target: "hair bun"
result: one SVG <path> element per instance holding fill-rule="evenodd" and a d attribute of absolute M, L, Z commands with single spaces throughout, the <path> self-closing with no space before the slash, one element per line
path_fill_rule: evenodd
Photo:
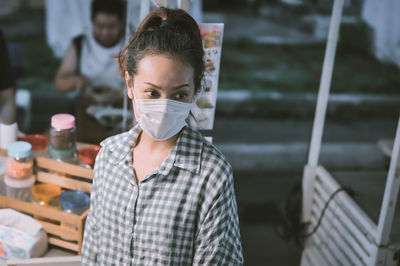
<path fill-rule="evenodd" d="M 173 30 L 175 29 L 173 25 L 170 23 L 169 23 L 167 19 L 162 19 L 160 26 L 160 29 L 166 29 Z"/>

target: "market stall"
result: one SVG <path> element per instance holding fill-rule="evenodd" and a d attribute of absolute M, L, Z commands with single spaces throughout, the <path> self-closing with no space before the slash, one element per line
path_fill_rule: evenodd
<path fill-rule="evenodd" d="M 80 257 L 85 223 L 89 210 L 89 199 L 92 185 L 94 161 L 100 146 L 76 142 L 77 129 L 74 116 L 70 114 L 55 114 L 49 122 L 49 131 L 44 135 L 39 134 L 25 135 L 17 130 L 16 124 L 1 131 L 0 158 L 0 176 L 5 178 L 0 181 L 4 191 L 0 191 L 0 208 L 10 208 L 35 219 L 29 221 L 38 227 L 41 234 L 45 233 L 46 244 L 40 253 L 33 253 L 39 243 L 37 235 L 26 232 L 17 232 L 11 225 L 3 230 L 11 236 L 8 242 L 0 243 L 0 264 L 4 259 L 8 265 L 80 265 Z M 203 40 L 203 46 L 205 51 L 206 69 L 204 84 L 205 88 L 196 100 L 193 110 L 194 115 L 193 120 L 194 125 L 200 129 L 212 130 L 213 126 L 218 87 L 219 69 L 224 25 L 220 23 L 206 23 L 200 25 L 200 30 Z M 35 258 L 46 255 L 47 245 L 61 249 L 62 256 L 57 256 L 50 258 Z M 150 0 L 146 6 L 143 1 L 140 11 L 144 17 L 150 10 Z M 133 1 L 128 1 L 128 22 L 131 17 L 129 3 L 137 3 Z M 122 122 L 126 124 L 127 105 L 124 106 L 125 117 Z M 27 243 L 22 249 L 18 247 L 20 241 Z M 177 1 L 179 5 L 186 5 L 189 1 Z M 53 6 L 53 1 L 47 1 L 47 6 Z M 78 4 L 72 1 L 63 5 Z M 82 3 L 87 8 L 87 1 Z M 127 29 L 127 37 L 131 32 Z"/>

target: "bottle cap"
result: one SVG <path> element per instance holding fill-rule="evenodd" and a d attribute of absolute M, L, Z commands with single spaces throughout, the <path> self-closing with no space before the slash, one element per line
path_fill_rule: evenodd
<path fill-rule="evenodd" d="M 15 158 L 19 159 L 29 157 L 31 154 L 31 149 L 32 147 L 30 143 L 23 141 L 17 141 L 8 145 L 7 150 L 8 155 L 14 158 Z"/>
<path fill-rule="evenodd" d="M 70 129 L 74 127 L 75 125 L 75 118 L 73 115 L 69 114 L 65 114 L 61 113 L 62 114 L 57 114 L 52 116 L 51 121 L 51 126 L 58 129 Z"/>

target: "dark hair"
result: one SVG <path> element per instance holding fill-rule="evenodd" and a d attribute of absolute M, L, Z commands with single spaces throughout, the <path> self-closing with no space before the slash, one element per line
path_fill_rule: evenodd
<path fill-rule="evenodd" d="M 124 20 L 125 16 L 125 5 L 123 1 L 121 0 L 93 0 L 91 6 L 91 19 L 94 19 L 97 14 L 100 13 L 105 13 L 111 15 L 115 15 L 122 21 Z"/>
<path fill-rule="evenodd" d="M 194 87 L 196 94 L 200 89 L 204 71 L 204 63 L 203 59 L 204 53 L 200 31 L 198 25 L 192 17 L 182 9 L 170 9 L 162 7 L 151 12 L 142 22 L 135 33 L 131 37 L 127 46 L 119 53 L 120 73 L 123 76 L 126 70 L 131 76 L 137 73 L 137 65 L 139 61 L 147 55 L 156 54 L 162 54 L 175 57 L 192 66 L 194 71 Z"/>

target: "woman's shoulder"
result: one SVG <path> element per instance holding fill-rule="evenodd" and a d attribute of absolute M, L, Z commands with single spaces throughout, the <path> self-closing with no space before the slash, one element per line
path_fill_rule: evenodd
<path fill-rule="evenodd" d="M 199 153 L 198 168 L 198 173 L 194 176 L 203 189 L 205 194 L 212 198 L 213 197 L 231 189 L 233 185 L 233 173 L 232 168 L 230 164 L 222 152 L 214 145 L 210 141 L 203 137 L 201 133 L 196 130 L 197 129 L 190 128 L 188 132 L 190 133 L 194 142 L 198 143 L 198 147 L 200 147 L 201 152 Z"/>
<path fill-rule="evenodd" d="M 232 168 L 230 164 L 227 160 L 224 154 L 209 140 L 204 137 L 200 132 L 193 128 L 189 127 L 190 133 L 197 142 L 202 146 L 201 157 L 201 167 L 202 171 L 218 173 L 228 175 L 232 175 Z"/>

